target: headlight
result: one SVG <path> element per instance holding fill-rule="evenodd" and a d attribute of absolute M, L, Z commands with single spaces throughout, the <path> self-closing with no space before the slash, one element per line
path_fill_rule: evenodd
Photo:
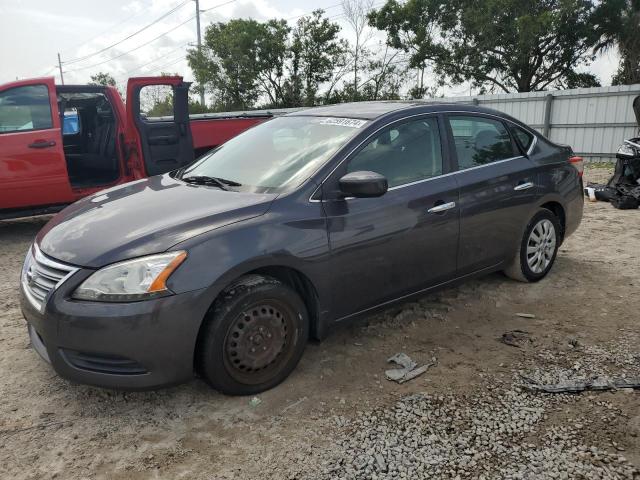
<path fill-rule="evenodd" d="M 625 143 L 618 148 L 617 154 L 624 156 L 628 156 L 631 157 L 635 156 L 635 151 L 633 147 Z"/>
<path fill-rule="evenodd" d="M 166 285 L 166 281 L 176 268 L 183 262 L 187 255 L 183 250 L 162 254 L 147 256 L 110 265 L 99 270 L 86 279 L 74 292 L 73 299 L 113 302 L 123 302 L 141 300 L 163 295 L 169 291 Z"/>

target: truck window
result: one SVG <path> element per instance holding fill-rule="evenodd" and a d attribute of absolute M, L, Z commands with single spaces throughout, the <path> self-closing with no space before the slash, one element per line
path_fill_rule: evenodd
<path fill-rule="evenodd" d="M 140 91 L 140 110 L 139 114 L 147 121 L 161 121 L 165 117 L 172 117 L 174 114 L 174 96 L 172 87 L 169 85 L 146 85 Z"/>
<path fill-rule="evenodd" d="M 19 131 L 23 131 L 47 129 L 53 128 L 52 116 L 47 85 L 28 85 L 11 88 L 0 93 L 0 134 Z"/>

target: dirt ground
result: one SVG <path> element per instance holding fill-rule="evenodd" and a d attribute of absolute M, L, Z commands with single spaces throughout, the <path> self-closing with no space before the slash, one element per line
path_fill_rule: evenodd
<path fill-rule="evenodd" d="M 339 451 L 350 422 L 363 412 L 387 407 L 406 395 L 422 392 L 464 399 L 501 383 L 513 383 L 521 371 L 552 372 L 561 368 L 619 374 L 640 372 L 640 350 L 638 326 L 640 315 L 640 211 L 617 211 L 607 203 L 587 203 L 581 228 L 563 245 L 550 277 L 537 284 L 519 284 L 496 273 L 401 306 L 334 333 L 322 343 L 310 343 L 295 373 L 280 386 L 259 396 L 260 404 L 246 397 L 224 397 L 196 379 L 185 385 L 153 392 L 123 393 L 71 384 L 57 377 L 30 347 L 18 302 L 18 278 L 24 253 L 47 218 L 0 222 L 0 479 L 103 479 L 223 479 L 314 478 Z M 601 450 L 624 455 L 631 465 L 640 467 L 640 392 L 581 393 L 549 415 L 545 422 L 559 429 L 565 424 L 584 420 L 580 440 Z M 384 379 L 388 356 L 404 351 L 422 364 L 437 358 L 437 365 L 421 376 L 401 386 Z M 527 331 L 527 341 L 519 348 L 498 341 L 503 333 L 514 330 Z M 603 182 L 611 173 L 606 168 L 587 168 L 586 179 Z M 529 434 L 527 441 L 543 448 L 543 439 Z M 515 313 L 530 313 L 536 318 L 522 318 Z"/>

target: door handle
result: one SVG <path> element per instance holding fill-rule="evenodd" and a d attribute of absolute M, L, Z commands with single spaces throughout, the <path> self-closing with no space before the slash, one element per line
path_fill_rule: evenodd
<path fill-rule="evenodd" d="M 440 213 L 455 208 L 456 204 L 455 202 L 449 202 L 447 203 L 441 203 L 436 205 L 428 210 L 428 213 Z"/>
<path fill-rule="evenodd" d="M 533 182 L 524 182 L 526 183 L 521 183 L 514 187 L 514 191 L 521 191 L 529 189 L 535 186 Z"/>
<path fill-rule="evenodd" d="M 56 145 L 56 142 L 52 140 L 50 141 L 42 140 L 38 140 L 28 145 L 29 148 L 38 148 L 36 149 L 47 148 L 52 147 Z"/>

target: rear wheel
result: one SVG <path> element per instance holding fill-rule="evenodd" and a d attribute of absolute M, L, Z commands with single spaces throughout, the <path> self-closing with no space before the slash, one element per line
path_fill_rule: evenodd
<path fill-rule="evenodd" d="M 233 395 L 250 395 L 272 388 L 284 380 L 299 362 L 305 347 L 309 330 L 308 316 L 304 303 L 297 293 L 275 278 L 257 275 L 243 276 L 223 292 L 205 321 L 199 344 L 199 368 L 205 380 L 222 393 Z"/>
<path fill-rule="evenodd" d="M 527 225 L 516 256 L 510 264 L 504 271 L 507 276 L 513 279 L 524 282 L 535 282 L 540 280 L 548 274 L 554 264 L 561 239 L 560 235 L 561 229 L 559 221 L 553 212 L 546 209 L 540 209 Z"/>

